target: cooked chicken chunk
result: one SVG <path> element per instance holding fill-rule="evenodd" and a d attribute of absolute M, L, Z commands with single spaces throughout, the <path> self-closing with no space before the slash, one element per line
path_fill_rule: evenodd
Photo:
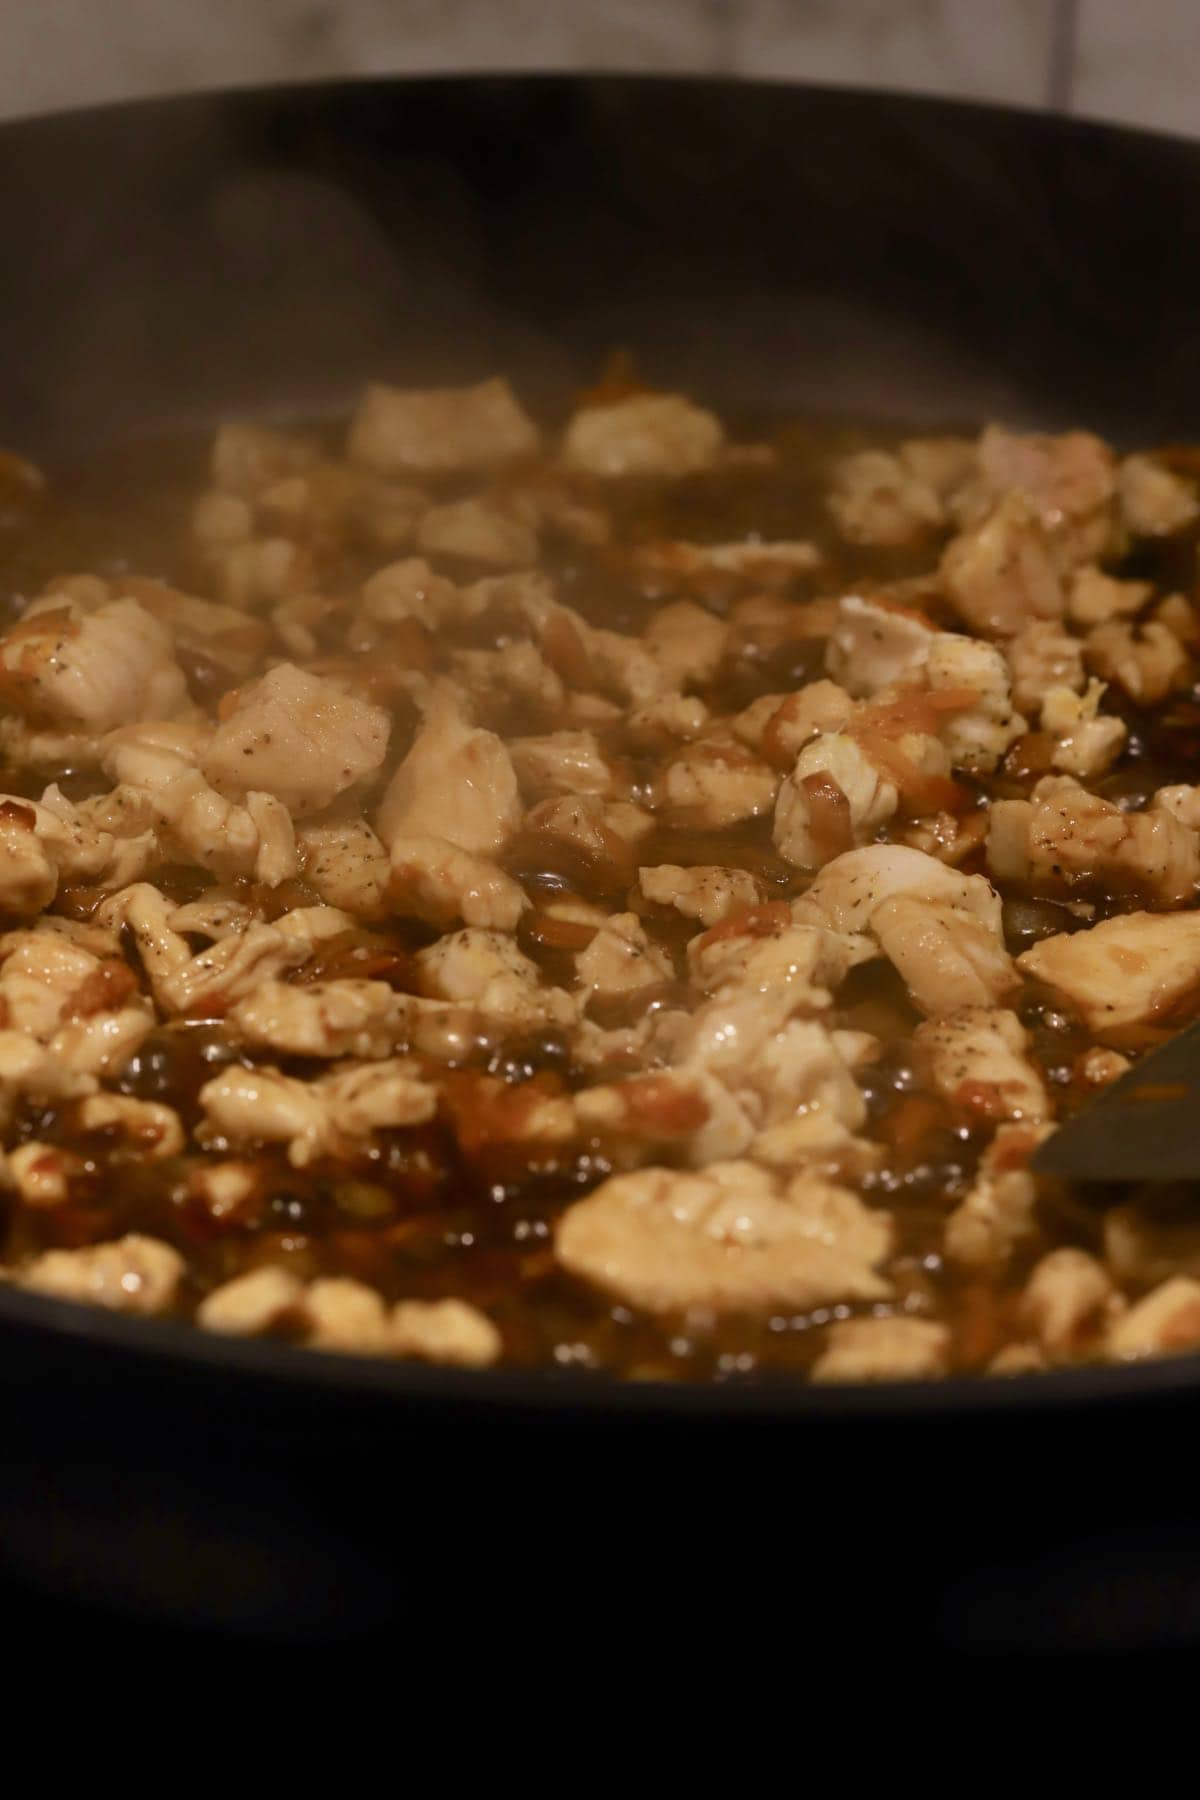
<path fill-rule="evenodd" d="M 1048 690 L 1065 688 L 1081 693 L 1085 685 L 1082 641 L 1071 635 L 1058 620 L 1038 619 L 1024 626 L 1004 646 L 1010 672 L 1013 702 L 1024 713 L 1037 716 Z"/>
<path fill-rule="evenodd" d="M 1200 1345 L 1200 1281 L 1186 1276 L 1176 1276 L 1166 1281 L 1132 1306 L 1113 1324 L 1108 1337 L 1108 1354 L 1118 1361 L 1182 1351 Z"/>
<path fill-rule="evenodd" d="M 800 753 L 792 773 L 781 785 L 775 811 L 774 842 L 781 855 L 797 868 L 816 869 L 856 844 L 866 844 L 895 812 L 900 800 L 898 790 L 853 736 L 829 732 L 814 739 Z"/>
<path fill-rule="evenodd" d="M 568 1271 L 645 1310 L 660 1313 L 700 1310 L 717 1313 L 755 1311 L 778 1307 L 802 1310 L 833 1300 L 878 1299 L 887 1294 L 887 1284 L 871 1267 L 885 1246 L 866 1238 L 874 1256 L 829 1243 L 829 1214 L 822 1194 L 815 1208 L 807 1177 L 786 1184 L 751 1163 L 717 1161 L 696 1175 L 658 1167 L 612 1178 L 564 1214 L 556 1234 L 556 1256 Z"/>
<path fill-rule="evenodd" d="M 480 498 L 470 498 L 431 507 L 424 513 L 416 530 L 416 548 L 425 556 L 451 558 L 496 569 L 530 568 L 538 558 L 538 538 L 531 526 L 506 506 Z"/>
<path fill-rule="evenodd" d="M 575 959 L 579 985 L 593 997 L 608 999 L 658 985 L 670 979 L 673 972 L 669 956 L 650 942 L 636 913 L 613 914 Z"/>
<path fill-rule="evenodd" d="M 1178 638 L 1163 622 L 1152 620 L 1137 626 L 1114 620 L 1095 627 L 1086 638 L 1085 651 L 1089 668 L 1105 680 L 1114 683 L 1141 705 L 1152 705 L 1163 700 L 1171 692 L 1187 685 L 1191 676 L 1191 660 Z"/>
<path fill-rule="evenodd" d="M 1162 906 L 1178 906 L 1192 897 L 1200 874 L 1200 838 L 1164 808 L 1153 806 L 1145 812 L 1127 812 L 1068 778 L 1048 778 L 1035 786 L 1031 800 L 997 801 L 989 811 L 988 866 L 1002 880 L 1029 883 L 1041 889 L 1102 883 L 1114 890 L 1140 894 Z"/>
<path fill-rule="evenodd" d="M 370 386 L 352 423 L 347 447 L 351 459 L 383 474 L 448 473 L 484 468 L 531 454 L 538 446 L 540 435 L 504 380 L 489 380 L 470 387 L 422 390 L 402 390 L 381 385 Z"/>
<path fill-rule="evenodd" d="M 399 1303 L 391 1313 L 388 1335 L 390 1349 L 397 1355 L 435 1363 L 470 1368 L 486 1367 L 497 1360 L 502 1348 L 500 1333 L 490 1320 L 475 1307 L 455 1298 L 439 1301 L 408 1301 Z"/>
<path fill-rule="evenodd" d="M 1050 1252 L 1037 1264 L 1030 1277 L 1021 1300 L 1021 1316 L 1045 1351 L 1060 1357 L 1079 1352 L 1102 1333 L 1109 1319 L 1120 1309 L 1113 1282 L 1101 1263 L 1084 1251 L 1067 1245 Z"/>
<path fill-rule="evenodd" d="M 637 882 L 642 896 L 654 904 L 673 908 L 684 917 L 710 927 L 760 902 L 760 886 L 747 870 L 698 864 L 688 868 L 664 864 L 640 869 Z"/>
<path fill-rule="evenodd" d="M 1026 1055 L 1029 1039 L 1015 1012 L 971 1007 L 926 1020 L 916 1031 L 914 1041 L 920 1061 L 934 1087 L 955 1106 L 982 1123 L 1007 1120 L 1039 1122 L 1049 1117 L 1050 1103 L 1041 1078 Z"/>
<path fill-rule="evenodd" d="M 950 1347 L 950 1335 L 946 1327 L 934 1321 L 896 1316 L 845 1320 L 831 1325 L 826 1348 L 813 1366 L 812 1379 L 818 1382 L 857 1382 L 921 1378 L 946 1372 Z"/>
<path fill-rule="evenodd" d="M 860 933 L 869 929 L 875 909 L 886 900 L 901 894 L 958 908 L 980 919 L 999 938 L 1001 930 L 1001 901 L 986 879 L 980 876 L 964 876 L 926 853 L 901 845 L 873 845 L 838 856 L 823 868 L 794 910 L 798 920 L 820 924 L 840 932 Z"/>
<path fill-rule="evenodd" d="M 55 1298 L 97 1305 L 117 1311 L 148 1315 L 165 1312 L 172 1303 L 185 1271 L 184 1259 L 172 1246 L 144 1235 L 130 1233 L 117 1241 L 80 1248 L 44 1251 L 16 1273 L 19 1285 Z"/>
<path fill-rule="evenodd" d="M 311 1082 L 288 1076 L 271 1067 L 251 1068 L 232 1066 L 205 1084 L 198 1097 L 208 1120 L 210 1141 L 287 1143 L 290 1162 L 300 1168 L 324 1154 L 337 1154 L 348 1142 L 369 1137 L 374 1130 L 423 1123 L 436 1111 L 436 1095 L 408 1061 L 398 1060 L 346 1067 Z"/>
<path fill-rule="evenodd" d="M 829 508 L 843 537 L 855 544 L 888 547 L 906 547 L 923 541 L 945 523 L 945 510 L 937 490 L 897 456 L 885 451 L 867 450 L 846 457 L 835 470 L 835 485 L 829 497 Z"/>
<path fill-rule="evenodd" d="M 1071 1000 L 1091 1030 L 1103 1040 L 1122 1034 L 1129 1028 L 1186 1018 L 1200 987 L 1200 914 L 1190 912 L 1165 915 L 1137 912 L 1115 916 L 1071 935 L 1061 934 L 1043 940 L 1018 957 L 1018 968 Z"/>
<path fill-rule="evenodd" d="M 305 1292 L 303 1282 L 288 1270 L 268 1265 L 250 1270 L 227 1281 L 207 1295 L 197 1310 L 197 1322 L 207 1329 L 223 1334 L 253 1336 L 271 1332 L 287 1321 L 300 1317 Z"/>
<path fill-rule="evenodd" d="M 1076 561 L 1101 554 L 1110 539 L 1117 466 L 1111 449 L 1093 434 L 1077 431 L 1057 435 L 1013 433 L 993 424 L 982 433 L 977 448 L 977 463 L 983 488 L 995 495 L 1016 494 L 1031 507 L 1065 559 Z"/>
<path fill-rule="evenodd" d="M 297 854 L 304 877 L 323 902 L 367 920 L 375 920 L 383 915 L 391 867 L 387 851 L 365 820 L 335 817 L 305 821 L 295 832 Z"/>
<path fill-rule="evenodd" d="M 386 1056 L 395 1049 L 404 1019 L 403 999 L 381 981 L 345 979 L 297 986 L 272 978 L 261 982 L 231 1007 L 227 1016 L 230 1029 L 249 1044 L 291 1056 L 326 1057 L 352 1056 L 361 1059 Z"/>
<path fill-rule="evenodd" d="M 136 720 L 171 717 L 185 706 L 187 695 L 184 676 L 173 658 L 170 631 L 132 600 L 121 599 L 86 612 L 75 600 L 58 604 L 54 594 L 35 606 L 0 641 L 0 696 L 31 723 L 99 733 Z"/>
<path fill-rule="evenodd" d="M 944 1244 L 947 1259 L 964 1267 L 983 1270 L 1002 1265 L 1036 1237 L 1037 1181 L 1027 1166 L 1031 1155 L 1050 1132 L 1050 1126 L 1001 1125 L 981 1158 L 979 1172 L 967 1194 L 946 1221 Z"/>
<path fill-rule="evenodd" d="M 437 838 L 479 857 L 494 855 L 520 820 L 520 805 L 516 775 L 504 744 L 495 734 L 470 725 L 452 686 L 441 682 L 433 694 L 421 728 L 408 753 L 393 776 L 380 807 L 378 830 L 396 860 L 396 843 L 413 838 Z"/>
<path fill-rule="evenodd" d="M 857 696 L 872 695 L 901 682 L 912 680 L 924 671 L 936 630 L 921 614 L 880 597 L 852 594 L 839 599 L 837 619 L 828 641 L 826 659 L 831 677 L 850 693 Z"/>
<path fill-rule="evenodd" d="M 1185 529 L 1195 521 L 1200 511 L 1193 485 L 1147 455 L 1133 455 L 1122 459 L 1117 478 L 1117 493 L 1121 517 L 1133 536 L 1148 537 L 1168 536 Z"/>
<path fill-rule="evenodd" d="M 986 1007 L 998 1003 L 1019 987 L 1019 978 L 1001 938 L 982 919 L 958 906 L 900 893 L 880 903 L 871 914 L 870 929 L 885 954 L 899 972 L 917 1006 L 927 1014 L 951 1012 L 964 1007 Z"/>
<path fill-rule="evenodd" d="M 941 562 L 941 580 L 948 599 L 968 626 L 986 636 L 1012 638 L 1036 620 L 1060 618 L 1064 607 L 1064 597 L 1055 561 L 1044 528 L 1032 508 L 1016 494 L 1001 500 L 980 523 L 953 539 Z"/>
<path fill-rule="evenodd" d="M 253 791 L 271 792 L 295 816 L 321 811 L 346 790 L 378 770 L 387 749 L 390 722 L 383 709 L 341 691 L 335 684 L 285 662 L 239 693 L 234 707 L 225 717 L 203 751 L 201 771 L 218 791 L 240 800 Z"/>
<path fill-rule="evenodd" d="M 725 442 L 722 427 L 714 415 L 676 395 L 640 394 L 610 403 L 587 406 L 574 414 L 563 439 L 563 456 L 568 467 L 599 477 L 684 477 L 714 464 Z"/>
<path fill-rule="evenodd" d="M 681 823 L 697 829 L 720 829 L 767 813 L 775 803 L 779 774 L 735 740 L 714 734 L 683 747 L 664 769 L 656 785 L 656 805 L 669 812 Z"/>

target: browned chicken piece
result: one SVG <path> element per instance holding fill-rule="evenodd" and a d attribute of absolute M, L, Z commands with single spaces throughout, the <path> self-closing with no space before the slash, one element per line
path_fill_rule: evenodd
<path fill-rule="evenodd" d="M 404 841 L 416 838 L 436 838 L 478 857 L 494 856 L 519 822 L 521 810 L 516 776 L 505 745 L 495 734 L 470 724 L 454 689 L 443 681 L 435 689 L 419 733 L 392 778 L 379 809 L 378 831 L 393 857 L 393 865 L 404 859 Z"/>
<path fill-rule="evenodd" d="M 842 536 L 853 544 L 893 548 L 908 547 L 926 540 L 947 523 L 945 509 L 937 489 L 897 455 L 881 450 L 865 450 L 843 458 L 834 471 L 834 485 L 827 503 Z"/>
<path fill-rule="evenodd" d="M 539 736 L 518 737 L 509 741 L 508 750 L 522 790 L 535 798 L 590 794 L 612 799 L 627 791 L 628 784 L 617 767 L 604 754 L 593 731 L 557 731 Z"/>
<path fill-rule="evenodd" d="M 30 608 L 0 641 L 0 698 L 32 723 L 99 734 L 132 721 L 170 717 L 187 706 L 185 677 L 174 659 L 171 635 L 164 625 L 130 598 L 110 601 L 92 611 L 52 593 Z"/>
<path fill-rule="evenodd" d="M 674 394 L 638 394 L 609 403 L 587 406 L 574 414 L 564 435 L 562 453 L 566 467 L 602 478 L 647 477 L 680 478 L 714 465 L 724 446 L 724 432 L 716 416 Z"/>
<path fill-rule="evenodd" d="M 1104 1266 L 1086 1251 L 1070 1246 L 1062 1246 L 1045 1255 L 1032 1271 L 1021 1299 L 1020 1310 L 1022 1319 L 1044 1351 L 1058 1358 L 1076 1356 L 1091 1347 L 1103 1334 L 1110 1321 L 1122 1311 L 1121 1301 Z"/>
<path fill-rule="evenodd" d="M 1105 680 L 1113 683 L 1141 705 L 1153 705 L 1190 682 L 1192 665 L 1187 651 L 1166 624 L 1152 620 L 1138 626 L 1116 621 L 1100 624 L 1090 631 L 1084 644 L 1088 667 Z"/>
<path fill-rule="evenodd" d="M 434 506 L 425 511 L 416 529 L 415 546 L 423 556 L 448 557 L 489 568 L 502 569 L 530 568 L 538 561 L 538 536 L 529 523 L 501 504 L 479 497 Z"/>
<path fill-rule="evenodd" d="M 1064 688 L 1081 692 L 1085 685 L 1082 641 L 1073 635 L 1057 620 L 1036 620 L 1021 629 L 1004 647 L 1009 666 L 1014 704 L 1027 714 L 1036 717 L 1048 690 Z"/>
<path fill-rule="evenodd" d="M 1041 705 L 1041 729 L 1055 738 L 1050 760 L 1055 769 L 1083 780 L 1096 777 L 1105 772 L 1124 748 L 1128 734 L 1127 726 L 1119 717 L 1099 711 L 1105 691 L 1105 685 L 1093 679 L 1081 695 L 1067 686 L 1047 689 Z"/>
<path fill-rule="evenodd" d="M 1085 565 L 1073 573 L 1069 585 L 1067 612 L 1072 623 L 1086 630 L 1109 621 L 1132 617 L 1141 611 L 1154 592 L 1153 585 L 1148 582 L 1115 578 L 1093 565 Z"/>
<path fill-rule="evenodd" d="M 1164 808 L 1153 806 L 1145 812 L 1123 812 L 1117 805 L 1089 791 L 1067 776 L 1039 781 L 1030 800 L 997 801 L 989 811 L 988 866 L 998 879 L 1027 884 L 1041 890 L 1101 883 L 1113 890 L 1139 894 L 1163 907 L 1182 905 L 1192 898 L 1200 871 L 1200 837 Z"/>
<path fill-rule="evenodd" d="M 924 671 L 937 629 L 923 615 L 879 596 L 852 594 L 839 599 L 837 619 L 829 639 L 825 657 L 831 677 L 854 696 L 869 696 L 918 676 Z"/>
<path fill-rule="evenodd" d="M 15 1273 L 19 1285 L 55 1298 L 93 1304 L 116 1311 L 147 1315 L 168 1311 L 185 1272 L 184 1259 L 175 1248 L 152 1237 L 131 1233 L 116 1241 L 74 1249 L 47 1249 Z"/>
<path fill-rule="evenodd" d="M 570 1272 L 647 1311 L 664 1314 L 699 1309 L 715 1313 L 757 1311 L 777 1306 L 800 1310 L 835 1300 L 883 1299 L 889 1287 L 871 1266 L 886 1250 L 886 1240 L 865 1235 L 854 1250 L 830 1242 L 829 1204 L 823 1185 L 801 1176 L 787 1183 L 748 1162 L 717 1162 L 694 1175 L 661 1167 L 610 1178 L 585 1200 L 568 1209 L 558 1226 L 555 1243 L 557 1259 Z"/>
<path fill-rule="evenodd" d="M 1194 912 L 1166 914 L 1135 912 L 1110 918 L 1079 932 L 1048 937 L 1018 957 L 1018 968 L 1071 1001 L 1095 1036 L 1105 1040 L 1124 1037 L 1130 1030 L 1185 1018 L 1200 988 L 1200 914 Z"/>
<path fill-rule="evenodd" d="M 1037 1181 L 1028 1166 L 1030 1157 L 1053 1129 L 1048 1125 L 1021 1124 L 1001 1124 L 983 1153 L 977 1175 L 968 1193 L 946 1220 L 944 1247 L 948 1260 L 963 1267 L 985 1271 L 1003 1266 L 1036 1239 L 1038 1228 L 1036 1215 Z"/>
<path fill-rule="evenodd" d="M 369 387 L 351 426 L 348 443 L 349 458 L 385 475 L 451 473 L 486 468 L 532 454 L 539 447 L 540 435 L 504 380 L 493 379 L 469 387 L 405 391 L 380 384 Z"/>
<path fill-rule="evenodd" d="M 677 755 L 665 766 L 655 785 L 654 803 L 657 809 L 669 812 L 680 823 L 699 829 L 719 829 L 768 813 L 774 805 L 780 779 L 778 772 L 732 738 L 714 734 L 682 747 Z"/>
<path fill-rule="evenodd" d="M 931 1320 L 898 1316 L 879 1318 L 846 1319 L 830 1327 L 826 1347 L 811 1369 L 814 1382 L 859 1382 L 913 1379 L 945 1374 L 948 1366 L 951 1336 L 946 1326 Z"/>
<path fill-rule="evenodd" d="M 1036 620 L 1061 618 L 1064 608 L 1064 596 L 1053 552 L 1041 519 L 1024 499 L 1014 493 L 999 501 L 982 520 L 951 541 L 942 558 L 940 574 L 946 597 L 968 627 L 989 637 L 1012 638 Z"/>
<path fill-rule="evenodd" d="M 662 864 L 639 869 L 638 885 L 642 898 L 656 905 L 671 907 L 684 917 L 710 927 L 760 902 L 763 897 L 759 884 L 747 870 L 710 865 L 681 866 Z"/>
<path fill-rule="evenodd" d="M 881 902 L 871 915 L 870 929 L 884 953 L 902 977 L 915 1004 L 926 1014 L 949 1012 L 965 1007 L 987 1007 L 1006 999 L 1021 983 L 1001 937 L 978 917 L 954 905 L 901 894 Z"/>
<path fill-rule="evenodd" d="M 302 822 L 295 832 L 296 850 L 305 881 L 327 905 L 349 912 L 364 920 L 377 920 L 384 915 L 386 893 L 390 875 L 390 859 L 385 848 L 366 821 L 357 817 L 320 817 Z"/>
<path fill-rule="evenodd" d="M 1200 1343 L 1200 1281 L 1179 1274 L 1169 1279 L 1130 1307 L 1109 1330 L 1107 1354 L 1114 1360 L 1129 1360 L 1192 1349 Z"/>
<path fill-rule="evenodd" d="M 1008 1121 L 1042 1122 L 1051 1115 L 1050 1101 L 1042 1080 L 1026 1054 L 1030 1039 L 1015 1012 L 974 1007 L 928 1019 L 917 1030 L 913 1039 L 919 1062 L 935 1089 L 971 1120 L 983 1125 Z"/>
<path fill-rule="evenodd" d="M 1001 931 L 1001 901 L 987 880 L 980 876 L 965 876 L 919 850 L 900 845 L 878 844 L 845 853 L 826 864 L 793 910 L 797 921 L 818 923 L 840 932 L 860 933 L 869 930 L 876 907 L 896 895 L 906 895 L 959 908 L 979 918 L 999 938 Z"/>
<path fill-rule="evenodd" d="M 645 640 L 661 666 L 666 684 L 673 690 L 708 683 L 716 674 L 726 648 L 730 630 L 729 624 L 693 601 L 681 600 L 659 609 L 649 620 L 644 633 Z"/>
<path fill-rule="evenodd" d="M 1016 493 L 1031 507 L 1065 561 L 1076 562 L 1102 555 L 1112 538 L 1117 462 L 1109 446 L 1090 433 L 1074 431 L 1058 435 L 1013 433 L 993 424 L 982 433 L 977 446 L 977 463 L 982 487 L 996 497 Z"/>
<path fill-rule="evenodd" d="M 433 1363 L 470 1368 L 483 1368 L 497 1361 L 503 1348 L 499 1330 L 479 1309 L 459 1299 L 451 1298 L 438 1301 L 406 1301 L 398 1303 L 391 1312 L 388 1329 L 388 1347 L 393 1354 Z"/>
<path fill-rule="evenodd" d="M 828 733 L 818 736 L 801 750 L 791 774 L 781 784 L 775 808 L 773 839 L 779 854 L 798 869 L 817 869 L 850 846 L 868 844 L 899 806 L 899 790 L 855 737 L 845 733 Z M 901 749 L 911 747 L 902 739 Z"/>
<path fill-rule="evenodd" d="M 1158 537 L 1172 535 L 1189 527 L 1200 514 L 1194 485 L 1148 455 L 1134 454 L 1123 459 L 1118 470 L 1117 495 L 1121 518 L 1129 532 L 1136 537 Z"/>
<path fill-rule="evenodd" d="M 292 664 L 284 662 L 237 695 L 235 706 L 226 714 L 203 753 L 201 765 L 205 777 L 221 792 L 241 800 L 251 791 L 269 791 L 296 816 L 322 811 L 346 790 L 365 780 L 381 766 L 387 748 L 390 722 L 385 711 Z"/>
<path fill-rule="evenodd" d="M 395 1050 L 406 1016 L 403 997 L 380 981 L 346 979 L 296 986 L 272 977 L 257 984 L 231 1007 L 227 1016 L 231 1031 L 256 1048 L 267 1048 L 284 1055 L 324 1058 L 347 1056 L 363 1059 L 386 1056 Z"/>

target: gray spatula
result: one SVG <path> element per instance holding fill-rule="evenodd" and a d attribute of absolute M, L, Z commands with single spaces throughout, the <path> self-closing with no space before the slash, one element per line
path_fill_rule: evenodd
<path fill-rule="evenodd" d="M 1085 1182 L 1174 1181 L 1200 1178 L 1200 1024 L 1196 1022 L 1144 1057 L 1094 1101 L 1064 1123 L 1036 1152 L 1031 1165 L 1039 1173 Z"/>

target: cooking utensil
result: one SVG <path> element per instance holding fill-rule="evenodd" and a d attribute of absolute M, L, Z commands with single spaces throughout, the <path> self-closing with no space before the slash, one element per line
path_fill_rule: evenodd
<path fill-rule="evenodd" d="M 346 405 L 367 377 L 426 383 L 507 372 L 533 403 L 559 401 L 614 344 L 629 345 L 654 377 L 741 413 L 778 408 L 969 424 L 987 416 L 1155 443 L 1200 431 L 1200 146 L 1025 113 L 838 90 L 652 79 L 469 79 L 318 86 L 136 105 L 1 127 L 0 439 L 53 464 L 128 432 L 250 414 L 307 415 Z M 768 1594 L 777 1620 L 861 1645 L 868 1619 L 903 1619 L 906 1645 L 948 1636 L 958 1643 L 1175 1642 L 1200 1638 L 1200 1523 L 1181 1483 L 1160 1483 L 1161 1451 L 1200 1421 L 1200 1360 L 846 1391 L 769 1383 L 684 1390 L 518 1370 L 475 1373 L 311 1355 L 270 1343 L 237 1343 L 0 1289 L 0 1563 L 22 1580 L 163 1616 L 282 1636 L 382 1635 L 447 1615 L 502 1634 L 509 1612 L 649 1620 L 667 1635 Z"/>
<path fill-rule="evenodd" d="M 1032 1163 L 1037 1172 L 1083 1182 L 1106 1183 L 1200 1180 L 1200 1024 L 1193 1024 L 1149 1053 L 1082 1110 L 1064 1122 L 1036 1152 Z"/>

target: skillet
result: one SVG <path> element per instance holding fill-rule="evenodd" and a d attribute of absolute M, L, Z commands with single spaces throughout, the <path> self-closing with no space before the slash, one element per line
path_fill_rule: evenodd
<path fill-rule="evenodd" d="M 14 123 L 1 127 L 0 439 L 48 466 L 154 428 L 344 409 L 368 376 L 429 384 L 504 371 L 535 404 L 586 378 L 613 344 L 629 344 L 657 380 L 741 412 L 778 408 L 935 423 L 986 418 L 1148 442 L 1200 434 L 1200 146 L 1039 115 L 842 90 L 656 79 L 521 77 L 343 83 L 154 102 Z M 501 1371 L 476 1375 L 226 1343 L 0 1290 L 0 1561 L 18 1585 L 201 1628 L 316 1641 L 387 1637 L 399 1618 L 533 1605 L 587 1607 L 598 1620 L 637 1619 L 648 1597 L 675 1622 L 762 1606 L 778 1618 L 818 1618 L 823 1642 L 903 1629 L 906 1640 L 980 1647 L 1144 1646 L 1200 1642 L 1200 1528 L 1182 1452 L 1200 1420 L 1200 1359 L 983 1382 L 815 1391 L 770 1383 L 687 1389 Z"/>

